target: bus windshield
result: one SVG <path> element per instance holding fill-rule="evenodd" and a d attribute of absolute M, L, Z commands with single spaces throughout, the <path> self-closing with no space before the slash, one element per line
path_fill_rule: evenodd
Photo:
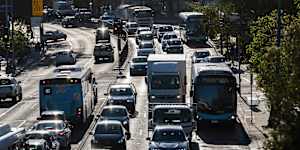
<path fill-rule="evenodd" d="M 224 77 L 204 77 L 202 78 L 198 78 L 197 82 L 195 85 L 195 99 L 197 99 L 197 102 L 204 105 L 205 107 L 204 109 L 219 111 L 230 112 L 234 110 L 234 106 L 235 96 L 236 94 L 234 81 L 231 79 L 232 77 L 228 78 Z"/>
<path fill-rule="evenodd" d="M 154 75 L 152 78 L 151 87 L 154 89 L 178 89 L 180 85 L 180 79 L 178 75 Z"/>

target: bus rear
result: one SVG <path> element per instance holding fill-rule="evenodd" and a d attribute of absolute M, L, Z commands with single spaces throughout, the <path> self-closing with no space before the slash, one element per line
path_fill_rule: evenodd
<path fill-rule="evenodd" d="M 52 78 L 54 79 L 49 79 L 41 80 L 39 84 L 39 88 L 40 110 L 40 114 L 44 111 L 55 110 L 64 111 L 67 120 L 71 122 L 75 122 L 82 121 L 83 100 L 82 89 L 81 80 L 76 78 Z"/>

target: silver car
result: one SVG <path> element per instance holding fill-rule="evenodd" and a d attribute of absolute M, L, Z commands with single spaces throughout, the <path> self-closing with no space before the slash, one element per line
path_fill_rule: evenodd
<path fill-rule="evenodd" d="M 22 98 L 22 92 L 21 81 L 17 81 L 14 77 L 10 77 L 2 75 L 0 75 L 0 102 L 3 98 L 3 100 L 7 98 L 11 98 L 13 102 L 16 102 L 21 100 Z"/>
<path fill-rule="evenodd" d="M 130 62 L 129 61 L 130 74 L 131 76 L 136 75 L 146 75 L 147 69 L 147 56 L 135 56 L 135 58 L 134 56 Z"/>
<path fill-rule="evenodd" d="M 76 54 L 71 50 L 61 50 L 57 52 L 56 52 L 55 56 L 56 54 L 55 62 L 56 60 L 56 66 L 63 65 L 74 65 L 76 62 Z"/>
<path fill-rule="evenodd" d="M 181 126 L 179 125 L 163 125 L 161 126 L 156 126 L 153 132 L 152 138 L 148 137 L 147 140 L 150 140 L 149 145 L 149 150 L 168 149 L 185 150 L 189 150 L 190 146 L 189 147 L 189 142 Z"/>
<path fill-rule="evenodd" d="M 137 55 L 140 56 L 148 56 L 149 54 L 153 54 L 155 53 L 155 49 L 154 45 L 152 41 L 142 41 L 139 45 L 138 49 L 137 50 Z"/>
<path fill-rule="evenodd" d="M 69 127 L 64 121 L 60 120 L 44 120 L 37 122 L 32 128 L 32 130 L 45 130 L 49 131 L 55 135 L 56 135 L 57 138 L 61 146 L 61 147 L 68 148 L 70 147 L 71 135 L 71 131 Z"/>

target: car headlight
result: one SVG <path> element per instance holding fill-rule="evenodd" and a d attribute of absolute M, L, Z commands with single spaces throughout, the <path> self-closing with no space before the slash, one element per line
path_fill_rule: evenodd
<path fill-rule="evenodd" d="M 133 102 L 133 99 L 127 99 L 127 102 Z"/>
<path fill-rule="evenodd" d="M 180 99 L 181 97 L 181 95 L 177 95 L 177 97 L 175 98 Z"/>
<path fill-rule="evenodd" d="M 123 126 L 124 125 L 128 124 L 128 120 L 124 120 L 123 122 Z"/>
<path fill-rule="evenodd" d="M 122 138 L 116 142 L 119 143 L 119 144 L 124 142 L 124 138 Z"/>
<path fill-rule="evenodd" d="M 154 99 L 156 98 L 156 96 L 152 96 L 149 98 Z"/>

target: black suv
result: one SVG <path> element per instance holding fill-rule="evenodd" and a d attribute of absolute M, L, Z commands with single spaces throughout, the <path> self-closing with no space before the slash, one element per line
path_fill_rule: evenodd
<path fill-rule="evenodd" d="M 114 60 L 114 50 L 110 43 L 97 43 L 94 48 L 94 53 L 93 53 L 96 64 L 97 63 L 100 61 L 101 58 L 102 61 L 107 60 L 111 62 L 115 61 Z"/>

